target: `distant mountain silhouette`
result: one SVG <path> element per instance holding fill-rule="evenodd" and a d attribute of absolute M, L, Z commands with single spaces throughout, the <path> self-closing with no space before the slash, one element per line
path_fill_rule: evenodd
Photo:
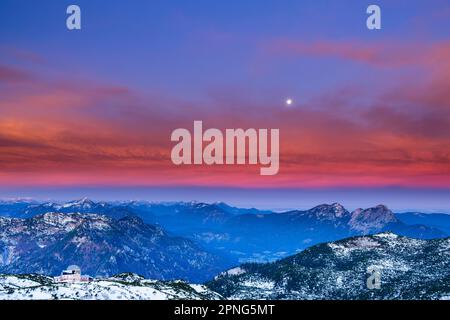
<path fill-rule="evenodd" d="M 449 234 L 439 228 L 438 222 L 446 219 L 431 221 L 431 217 L 412 219 L 410 214 L 397 215 L 383 205 L 365 209 L 357 209 L 350 213 L 340 203 L 322 204 L 308 210 L 296 210 L 279 213 L 254 209 L 244 209 L 233 207 L 221 202 L 214 203 L 190 202 L 172 202 L 160 203 L 140 201 L 108 202 L 97 202 L 84 198 L 79 200 L 63 203 L 3 203 L 0 207 L 8 216 L 29 217 L 50 212 L 63 213 L 93 213 L 107 216 L 117 220 L 125 217 L 134 216 L 140 217 L 144 222 L 163 227 L 170 235 L 188 238 L 210 251 L 219 254 L 225 259 L 237 262 L 254 261 L 272 261 L 297 252 L 318 243 L 342 239 L 350 236 L 371 234 L 388 231 L 401 235 L 422 239 L 442 238 Z"/>

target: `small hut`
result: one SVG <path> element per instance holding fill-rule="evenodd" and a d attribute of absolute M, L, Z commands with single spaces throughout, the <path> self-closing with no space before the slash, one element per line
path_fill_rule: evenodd
<path fill-rule="evenodd" d="M 80 267 L 79 267 L 75 265 L 71 265 L 65 270 L 63 270 L 60 276 L 55 277 L 55 282 L 69 282 L 71 283 L 76 282 L 87 282 L 92 280 L 92 278 L 86 275 L 82 275 Z"/>

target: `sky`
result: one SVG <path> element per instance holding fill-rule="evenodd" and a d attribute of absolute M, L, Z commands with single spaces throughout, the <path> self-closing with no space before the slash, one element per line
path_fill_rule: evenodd
<path fill-rule="evenodd" d="M 50 1 L 1 0 L 0 5 L 0 189 L 3 197 L 32 196 L 47 198 L 65 198 L 81 194 L 100 198 L 129 197 L 212 200 L 220 197 L 235 204 L 278 207 L 306 206 L 318 201 L 327 202 L 342 201 L 352 206 L 386 203 L 399 209 L 450 210 L 450 3 L 446 0 L 416 1 L 298 1 L 250 0 L 205 1 Z M 171 132 L 178 127 L 192 130 L 193 120 L 202 120 L 205 128 L 280 128 L 280 172 L 274 176 L 259 176 L 259 165 L 207 166 L 176 166 L 170 161 Z M 373 2 L 382 8 L 382 30 L 366 29 L 366 7 Z M 81 7 L 82 29 L 70 31 L 66 28 L 66 9 L 72 3 Z M 291 106 L 285 104 L 286 98 L 294 99 Z"/>

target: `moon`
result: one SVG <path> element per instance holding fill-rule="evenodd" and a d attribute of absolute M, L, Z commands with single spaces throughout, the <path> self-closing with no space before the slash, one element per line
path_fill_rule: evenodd
<path fill-rule="evenodd" d="M 287 98 L 285 102 L 285 103 L 287 106 L 291 106 L 293 104 L 293 100 L 291 98 Z"/>

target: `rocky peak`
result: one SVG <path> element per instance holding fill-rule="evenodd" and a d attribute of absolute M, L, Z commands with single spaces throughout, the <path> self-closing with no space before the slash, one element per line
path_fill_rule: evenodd
<path fill-rule="evenodd" d="M 62 206 L 63 208 L 72 207 L 76 207 L 89 208 L 94 206 L 95 204 L 96 203 L 86 197 L 83 198 L 75 201 L 68 202 Z"/>
<path fill-rule="evenodd" d="M 375 232 L 380 231 L 386 226 L 391 223 L 396 223 L 398 221 L 393 212 L 384 205 L 378 205 L 375 207 L 364 209 L 359 208 L 352 212 L 351 217 L 349 224 L 352 229 L 357 231 L 366 232 Z"/>
<path fill-rule="evenodd" d="M 341 204 L 337 203 L 332 203 L 334 204 L 323 204 L 315 207 L 307 211 L 309 212 L 309 213 L 322 220 L 338 220 L 350 216 L 350 214 Z"/>

